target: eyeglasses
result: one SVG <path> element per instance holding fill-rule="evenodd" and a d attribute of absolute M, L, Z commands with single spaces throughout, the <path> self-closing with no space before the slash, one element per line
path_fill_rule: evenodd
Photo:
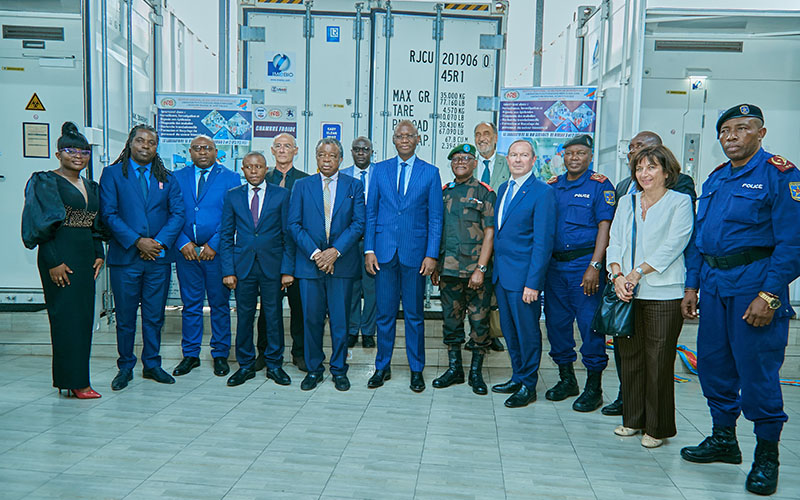
<path fill-rule="evenodd" d="M 417 137 L 417 134 L 396 134 L 392 137 L 397 140 L 399 141 L 406 140 L 412 140 Z"/>
<path fill-rule="evenodd" d="M 91 155 L 91 150 L 82 150 L 74 148 L 63 148 L 58 151 L 64 153 L 65 153 L 71 156 L 79 155 L 84 158 L 89 158 Z"/>
<path fill-rule="evenodd" d="M 192 151 L 197 152 L 205 151 L 206 152 L 214 150 L 215 148 L 214 146 L 204 145 L 195 145 L 190 148 Z"/>
<path fill-rule="evenodd" d="M 372 148 L 368 147 L 352 147 L 352 151 L 356 153 L 361 153 L 370 152 Z"/>
<path fill-rule="evenodd" d="M 317 153 L 316 156 L 317 159 L 335 159 L 339 157 L 339 155 L 335 153 Z"/>
<path fill-rule="evenodd" d="M 463 164 L 468 163 L 474 160 L 475 158 L 471 156 L 456 156 L 451 159 L 451 163 L 456 164 Z"/>

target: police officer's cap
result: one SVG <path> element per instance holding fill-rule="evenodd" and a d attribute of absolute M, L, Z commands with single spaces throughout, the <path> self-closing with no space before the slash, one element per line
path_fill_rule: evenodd
<path fill-rule="evenodd" d="M 459 153 L 463 153 L 473 155 L 471 156 L 476 157 L 477 150 L 475 146 L 467 143 L 461 144 L 453 148 L 449 153 L 447 159 L 451 160 L 453 156 Z"/>
<path fill-rule="evenodd" d="M 573 137 L 563 144 L 563 148 L 565 149 L 570 146 L 579 145 L 587 147 L 592 150 L 593 146 L 593 140 L 591 136 L 584 134 Z"/>
<path fill-rule="evenodd" d="M 761 109 L 755 105 L 749 104 L 741 104 L 732 107 L 724 112 L 719 118 L 716 124 L 716 129 L 719 136 L 722 125 L 727 121 L 734 118 L 745 117 L 752 117 L 757 118 L 764 122 L 764 117 Z"/>

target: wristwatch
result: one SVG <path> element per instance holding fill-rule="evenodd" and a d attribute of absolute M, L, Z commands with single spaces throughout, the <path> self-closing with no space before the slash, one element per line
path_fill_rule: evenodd
<path fill-rule="evenodd" d="M 487 266 L 481 265 L 479 264 L 476 269 L 483 273 L 486 273 L 488 269 Z"/>
<path fill-rule="evenodd" d="M 590 261 L 590 266 L 599 271 L 602 270 L 602 266 L 601 262 L 594 261 Z"/>
<path fill-rule="evenodd" d="M 758 296 L 767 302 L 769 309 L 776 310 L 780 308 L 782 304 L 778 298 L 766 292 L 760 291 L 758 294 Z"/>
<path fill-rule="evenodd" d="M 641 277 L 645 276 L 644 275 L 644 272 L 642 268 L 640 267 L 636 267 L 635 270 L 640 276 Z"/>

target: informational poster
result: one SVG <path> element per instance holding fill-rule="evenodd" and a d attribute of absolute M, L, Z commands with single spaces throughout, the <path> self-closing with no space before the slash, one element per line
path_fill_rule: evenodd
<path fill-rule="evenodd" d="M 49 123 L 22 122 L 23 135 L 23 157 L 28 158 L 50 158 L 50 142 Z"/>
<path fill-rule="evenodd" d="M 157 128 L 160 140 L 159 153 L 169 169 L 178 169 L 190 163 L 189 145 L 193 139 L 199 135 L 207 135 L 213 139 L 218 149 L 218 162 L 236 170 L 235 162 L 229 159 L 239 157 L 249 150 L 253 133 L 253 117 L 251 96 L 209 94 L 158 94 Z"/>
<path fill-rule="evenodd" d="M 563 159 L 563 145 L 568 139 L 577 135 L 586 134 L 594 137 L 596 118 L 596 87 L 526 87 L 522 88 L 503 88 L 501 92 L 500 109 L 498 123 L 498 151 L 505 155 L 511 143 L 522 138 L 530 139 L 534 144 L 538 157 L 533 171 L 537 177 L 544 180 L 564 172 Z"/>
<path fill-rule="evenodd" d="M 287 106 L 279 105 L 271 106 L 259 105 L 254 108 L 254 137 L 273 138 L 282 133 L 287 133 L 297 138 L 297 110 L 296 106 Z"/>

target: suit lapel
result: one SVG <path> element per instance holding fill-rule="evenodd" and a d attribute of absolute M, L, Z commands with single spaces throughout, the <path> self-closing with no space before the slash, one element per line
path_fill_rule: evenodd
<path fill-rule="evenodd" d="M 517 188 L 516 192 L 507 209 L 508 210 L 504 209 L 502 225 L 503 223 L 503 227 L 509 216 L 513 211 L 516 206 L 520 203 L 530 189 L 531 184 L 535 178 L 533 174 L 526 181 L 518 188 Z"/>
<path fill-rule="evenodd" d="M 333 209 L 331 215 L 331 219 L 332 221 L 339 208 L 345 201 L 349 187 L 351 183 L 351 179 L 343 179 L 341 173 L 338 177 Z"/>
<path fill-rule="evenodd" d="M 219 175 L 220 169 L 219 165 L 215 164 L 214 166 L 210 167 L 211 171 L 207 175 L 206 181 L 204 187 L 203 193 L 197 193 L 196 200 L 198 202 L 203 199 L 205 195 L 209 190 L 211 184 L 218 175 Z M 194 192 L 196 188 L 192 190 Z"/>
<path fill-rule="evenodd" d="M 408 195 L 413 186 L 417 186 L 419 183 L 419 178 L 422 174 L 423 165 L 419 159 L 416 159 L 412 168 L 411 174 L 405 190 L 405 194 L 402 199 L 402 200 L 405 205 L 406 201 L 411 199 Z"/>
<path fill-rule="evenodd" d="M 321 174 L 313 174 L 316 178 L 314 182 L 314 189 L 318 192 L 319 196 L 312 196 L 314 203 L 324 220 L 324 184 Z"/>
<path fill-rule="evenodd" d="M 390 186 L 394 187 L 393 188 L 394 196 L 396 201 L 396 205 L 399 207 L 402 201 L 402 197 L 399 195 L 398 188 L 398 172 L 399 166 L 398 157 L 394 157 L 391 161 L 389 170 L 388 168 L 389 180 Z"/>
<path fill-rule="evenodd" d="M 258 224 L 255 225 L 255 229 L 258 230 L 263 223 L 266 218 L 265 215 L 267 213 L 266 209 L 271 197 L 270 189 L 271 191 L 270 183 L 265 182 L 263 203 L 261 205 L 261 209 L 259 215 Z"/>
<path fill-rule="evenodd" d="M 139 198 L 142 202 L 143 206 L 147 207 L 147 200 L 145 199 L 140 186 L 138 177 L 138 173 L 135 169 L 137 168 L 135 164 L 131 161 L 129 161 L 128 167 L 128 176 L 127 180 L 131 187 L 137 194 Z"/>

